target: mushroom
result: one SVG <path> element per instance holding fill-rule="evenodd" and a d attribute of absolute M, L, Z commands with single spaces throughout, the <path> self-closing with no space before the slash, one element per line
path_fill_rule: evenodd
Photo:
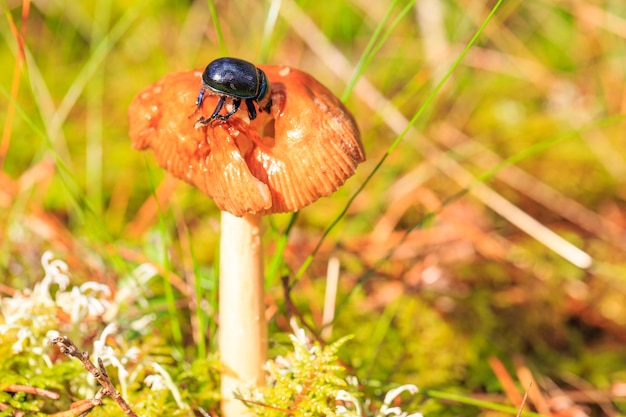
<path fill-rule="evenodd" d="M 212 198 L 222 213 L 220 250 L 219 345 L 222 370 L 222 410 L 224 416 L 246 416 L 246 408 L 238 401 L 233 401 L 233 391 L 261 385 L 264 378 L 262 366 L 266 359 L 267 333 L 264 311 L 261 215 L 273 213 L 297 211 L 321 197 L 330 195 L 352 175 L 365 156 L 355 121 L 343 104 L 326 88 L 309 75 L 292 67 L 265 65 L 260 67 L 270 81 L 272 106 L 268 111 L 259 111 L 253 120 L 242 108 L 226 120 L 205 121 L 220 99 L 217 95 L 208 94 L 195 114 L 196 95 L 201 84 L 202 70 L 173 73 L 165 76 L 139 93 L 132 102 L 129 109 L 130 131 L 133 147 L 142 150 L 151 147 L 160 165 L 177 177 L 195 186 Z"/>

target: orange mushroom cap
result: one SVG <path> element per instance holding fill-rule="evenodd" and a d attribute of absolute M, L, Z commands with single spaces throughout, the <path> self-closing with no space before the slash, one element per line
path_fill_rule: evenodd
<path fill-rule="evenodd" d="M 259 112 L 254 120 L 250 121 L 244 107 L 225 122 L 216 120 L 206 125 L 195 127 L 199 114 L 194 114 L 196 97 L 200 86 L 202 70 L 169 74 L 147 87 L 134 98 L 129 109 L 130 131 L 133 147 L 139 149 L 152 148 L 160 165 L 176 176 L 194 185 L 213 199 L 218 207 L 237 216 L 296 211 L 324 196 L 328 196 L 353 175 L 358 164 L 366 159 L 356 123 L 347 109 L 329 90 L 306 73 L 289 67 L 266 65 L 260 67 L 270 80 L 272 100 L 271 113 Z M 206 95 L 201 112 L 211 114 L 217 103 L 218 96 Z"/>

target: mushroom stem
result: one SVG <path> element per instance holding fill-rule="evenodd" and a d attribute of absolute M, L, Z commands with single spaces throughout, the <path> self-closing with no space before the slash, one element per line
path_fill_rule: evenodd
<path fill-rule="evenodd" d="M 264 283 L 262 249 L 261 215 L 248 215 L 241 218 L 222 210 L 221 227 L 219 296 L 219 348 L 222 367 L 221 379 L 222 413 L 224 417 L 252 416 L 243 402 L 234 399 L 233 393 L 238 391 L 244 393 L 247 389 L 262 385 L 264 381 L 263 367 L 267 353 L 267 327 L 264 314 Z"/>

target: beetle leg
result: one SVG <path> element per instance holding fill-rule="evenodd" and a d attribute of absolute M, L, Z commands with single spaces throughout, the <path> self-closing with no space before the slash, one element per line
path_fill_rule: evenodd
<path fill-rule="evenodd" d="M 259 108 L 259 111 L 267 111 L 265 112 L 270 113 L 271 108 L 272 104 L 272 100 L 270 95 L 268 102 L 263 108 Z"/>
<path fill-rule="evenodd" d="M 201 106 L 204 100 L 204 96 L 206 91 L 204 88 L 201 88 L 201 89 L 198 96 L 196 101 L 196 105 L 198 108 L 198 110 Z"/>
<path fill-rule="evenodd" d="M 252 98 L 245 100 L 248 111 L 248 113 L 250 120 L 254 120 L 255 119 L 257 114 L 256 111 L 254 104 L 254 99 L 250 99 Z"/>
<path fill-rule="evenodd" d="M 225 102 L 226 97 L 222 96 L 219 100 L 213 113 L 209 118 L 201 117 L 198 119 L 194 125 L 195 128 L 209 124 L 213 120 L 217 118 L 224 120 L 221 116 L 218 115 L 222 108 Z M 199 103 L 197 110 L 188 117 L 190 117 L 197 113 L 202 103 L 204 94 L 204 88 L 198 97 L 197 103 L 198 101 Z"/>
<path fill-rule="evenodd" d="M 204 96 L 206 91 L 204 88 L 201 88 L 195 104 L 196 104 L 196 108 L 193 113 L 188 116 L 190 118 L 194 116 L 200 109 L 204 100 Z"/>
<path fill-rule="evenodd" d="M 201 126 L 204 126 L 210 123 L 211 119 L 210 118 L 200 117 L 196 122 L 194 125 L 195 130 L 196 129 Z"/>
<path fill-rule="evenodd" d="M 212 120 L 219 117 L 220 118 L 222 117 L 218 115 L 222 108 L 225 102 L 226 97 L 225 96 L 221 96 L 215 109 L 209 120 Z"/>
<path fill-rule="evenodd" d="M 235 98 L 233 100 L 232 109 L 228 114 L 224 115 L 220 115 L 216 114 L 220 111 L 216 110 L 214 113 L 211 118 L 218 118 L 223 121 L 227 121 L 239 108 L 241 103 L 241 99 Z M 221 109 L 221 105 L 220 104 L 221 103 L 223 106 L 223 103 L 226 98 L 225 96 L 221 97 L 220 102 L 218 103 L 219 109 Z"/>

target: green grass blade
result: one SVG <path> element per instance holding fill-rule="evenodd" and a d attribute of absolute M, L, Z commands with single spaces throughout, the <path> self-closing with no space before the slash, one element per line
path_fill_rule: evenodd
<path fill-rule="evenodd" d="M 404 129 L 391 144 L 374 168 L 360 185 L 341 211 L 325 230 L 317 244 L 298 271 L 294 281 L 297 282 L 308 268 L 325 239 L 345 215 L 348 209 L 356 198 L 372 179 L 382 166 L 386 160 L 404 138 L 424 112 L 447 81 L 459 66 L 463 59 L 476 42 L 486 26 L 496 13 L 503 1 L 499 0 L 493 7 L 486 18 L 446 73 L 426 99 Z"/>

